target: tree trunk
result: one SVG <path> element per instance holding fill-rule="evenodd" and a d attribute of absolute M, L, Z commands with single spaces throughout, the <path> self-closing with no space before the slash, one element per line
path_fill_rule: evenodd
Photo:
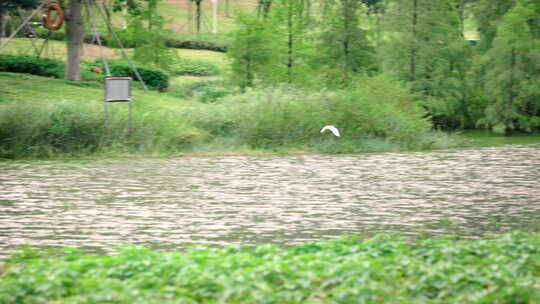
<path fill-rule="evenodd" d="M 67 49 L 67 61 L 65 71 L 65 79 L 70 80 L 77 81 L 81 80 L 80 67 L 81 52 L 84 40 L 84 29 L 81 11 L 82 9 L 82 5 L 81 0 L 69 0 L 68 9 L 66 16 L 66 27 Z"/>
<path fill-rule="evenodd" d="M 292 83 L 292 79 L 293 59 L 293 47 L 294 49 L 293 40 L 293 5 L 295 5 L 290 2 L 288 4 L 288 18 L 287 22 L 288 32 L 288 60 L 287 65 L 288 79 L 288 83 Z"/>
<path fill-rule="evenodd" d="M 201 28 L 201 23 L 202 11 L 201 4 L 202 0 L 197 0 L 195 1 L 196 5 L 196 30 L 197 34 L 200 34 Z"/>
<path fill-rule="evenodd" d="M 7 27 L 9 19 L 7 12 L 3 12 L 5 13 L 0 13 L 0 37 L 7 37 L 8 35 L 7 31 Z"/>
<path fill-rule="evenodd" d="M 271 8 L 272 2 L 272 0 L 258 0 L 257 10 L 258 14 L 258 16 L 263 16 L 261 17 L 267 18 L 269 14 Z"/>
<path fill-rule="evenodd" d="M 465 24 L 464 26 L 465 18 L 465 0 L 459 0 L 458 5 L 457 3 L 458 8 L 458 12 L 460 23 L 460 34 L 462 38 L 464 37 L 465 29 Z"/>
<path fill-rule="evenodd" d="M 514 105 L 514 100 L 516 96 L 515 87 L 515 77 L 516 55 L 516 51 L 515 47 L 512 47 L 511 52 L 511 58 L 510 81 L 510 86 L 508 92 L 508 101 L 506 105 L 507 116 L 514 117 L 513 113 L 514 111 L 513 107 Z M 506 127 L 505 133 L 509 135 L 515 130 L 515 125 L 511 126 L 515 119 L 507 119 L 505 123 Z"/>
<path fill-rule="evenodd" d="M 345 77 L 349 77 L 349 72 L 351 68 L 350 55 L 351 31 L 351 23 L 354 21 L 352 20 L 355 16 L 355 10 L 353 6 L 354 5 L 351 0 L 342 0 L 342 13 L 344 24 L 343 22 L 344 37 L 342 43 L 343 48 L 344 64 L 344 73 Z"/>
<path fill-rule="evenodd" d="M 417 15 L 418 5 L 417 0 L 413 0 L 412 23 L 412 42 L 410 54 L 410 73 L 409 78 L 412 82 L 416 81 L 416 72 L 417 48 L 416 43 L 417 35 L 416 31 L 417 21 Z"/>

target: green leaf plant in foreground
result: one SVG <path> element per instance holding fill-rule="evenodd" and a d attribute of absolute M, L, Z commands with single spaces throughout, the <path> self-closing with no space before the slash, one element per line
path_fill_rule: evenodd
<path fill-rule="evenodd" d="M 450 238 L 431 238 L 423 240 L 406 240 L 395 236 L 379 235 L 367 239 L 349 238 L 285 247 L 266 245 L 214 248 L 193 248 L 178 252 L 160 252 L 140 247 L 122 247 L 117 254 L 106 256 L 86 254 L 76 250 L 65 250 L 54 253 L 25 249 L 11 256 L 0 269 L 0 303 L 408 303 L 540 303 L 540 235 L 520 232 L 512 232 L 493 238 L 478 240 L 457 240 Z"/>

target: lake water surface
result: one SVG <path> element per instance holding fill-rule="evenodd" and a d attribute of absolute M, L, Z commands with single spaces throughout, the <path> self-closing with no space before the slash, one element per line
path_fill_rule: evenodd
<path fill-rule="evenodd" d="M 112 245 L 127 243 L 148 245 L 163 248 L 175 248 L 195 243 L 227 244 L 268 242 L 286 244 L 325 239 L 350 234 L 383 232 L 404 234 L 457 232 L 469 238 L 535 225 L 540 215 L 540 145 L 527 145 L 426 152 L 366 154 L 350 156 L 316 155 L 276 157 L 189 157 L 169 159 L 147 159 L 125 160 L 7 162 L 0 163 L 0 257 L 8 254 L 21 245 L 80 247 L 109 250 Z"/>

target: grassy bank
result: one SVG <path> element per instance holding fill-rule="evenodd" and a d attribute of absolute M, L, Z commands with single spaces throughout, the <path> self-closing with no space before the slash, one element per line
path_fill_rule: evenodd
<path fill-rule="evenodd" d="M 214 103 L 204 103 L 178 98 L 177 92 L 161 93 L 153 92 L 145 93 L 138 89 L 134 90 L 133 131 L 129 134 L 128 104 L 110 104 L 109 126 L 105 127 L 102 86 L 99 82 L 72 82 L 23 74 L 0 73 L 0 158 L 41 158 L 89 155 L 134 154 L 226 153 L 264 150 L 271 152 L 304 151 L 337 153 L 436 148 L 460 144 L 454 138 L 441 133 L 432 133 L 422 110 L 415 105 L 414 97 L 406 89 L 390 81 L 378 78 L 366 79 L 358 88 L 344 92 L 308 92 L 286 87 L 272 88 L 227 96 Z M 343 132 L 339 139 L 318 131 L 326 124 L 334 124 Z M 203 87 L 203 94 L 214 94 L 214 87 Z"/>
<path fill-rule="evenodd" d="M 165 253 L 142 248 L 123 248 L 118 254 L 110 256 L 86 254 L 74 249 L 67 249 L 54 254 L 30 250 L 21 251 L 13 255 L 0 269 L 0 303 L 406 303 L 539 303 L 540 296 L 540 235 L 513 232 L 492 239 L 478 240 L 430 239 L 409 241 L 386 235 L 380 235 L 366 239 L 344 239 L 299 245 L 286 248 L 269 245 L 196 249 Z"/>

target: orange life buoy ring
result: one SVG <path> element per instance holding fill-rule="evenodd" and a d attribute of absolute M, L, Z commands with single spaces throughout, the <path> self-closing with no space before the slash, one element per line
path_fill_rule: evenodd
<path fill-rule="evenodd" d="M 64 12 L 62 8 L 59 4 L 56 3 L 52 3 L 47 7 L 42 16 L 42 22 L 45 27 L 50 30 L 58 30 L 62 27 L 64 20 Z M 51 20 L 51 11 L 54 11 L 52 10 L 56 11 L 56 16 L 55 21 Z"/>

